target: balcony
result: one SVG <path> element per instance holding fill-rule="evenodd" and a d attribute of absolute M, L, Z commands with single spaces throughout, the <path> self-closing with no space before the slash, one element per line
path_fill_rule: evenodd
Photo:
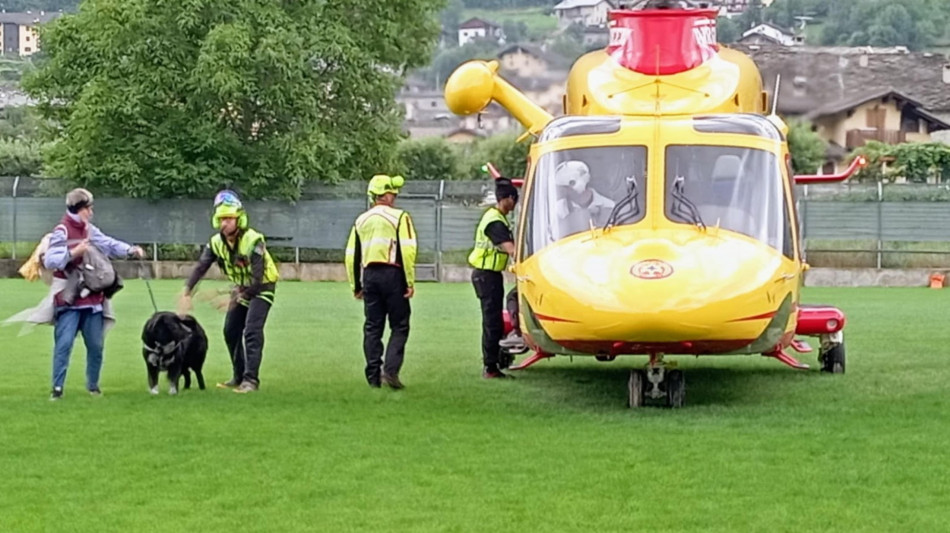
<path fill-rule="evenodd" d="M 865 145 L 867 141 L 878 141 L 887 144 L 898 144 L 906 142 L 906 132 L 897 130 L 859 129 L 854 129 L 846 131 L 846 148 L 849 150 Z"/>

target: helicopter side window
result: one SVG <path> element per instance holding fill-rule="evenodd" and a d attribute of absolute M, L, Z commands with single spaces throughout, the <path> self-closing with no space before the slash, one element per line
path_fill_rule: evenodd
<path fill-rule="evenodd" d="M 607 146 L 564 150 L 546 154 L 539 160 L 532 183 L 531 200 L 526 219 L 530 222 L 526 228 L 525 257 L 558 240 L 595 228 L 632 224 L 643 219 L 645 208 L 646 147 L 640 146 Z"/>
<path fill-rule="evenodd" d="M 668 146 L 666 153 L 666 214 L 672 221 L 709 227 L 716 226 L 754 238 L 784 252 L 786 248 L 787 232 L 787 212 L 785 204 L 782 173 L 775 154 L 762 150 L 740 147 L 695 145 L 691 146 Z"/>

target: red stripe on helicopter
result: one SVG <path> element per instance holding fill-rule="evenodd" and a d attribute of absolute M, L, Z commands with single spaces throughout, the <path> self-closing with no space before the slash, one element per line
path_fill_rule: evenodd
<path fill-rule="evenodd" d="M 553 322 L 574 323 L 578 323 L 578 321 L 566 319 L 550 316 L 535 313 L 535 317 L 541 320 L 549 321 Z"/>
<path fill-rule="evenodd" d="M 751 316 L 730 320 L 730 322 L 747 321 L 755 320 L 768 319 L 773 318 L 777 313 L 777 311 L 773 311 L 771 312 L 753 316 Z"/>

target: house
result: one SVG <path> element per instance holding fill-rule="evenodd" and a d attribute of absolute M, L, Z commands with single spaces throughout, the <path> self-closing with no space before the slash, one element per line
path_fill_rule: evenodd
<path fill-rule="evenodd" d="M 804 118 L 812 122 L 818 134 L 833 146 L 842 147 L 847 152 L 864 145 L 868 141 L 873 140 L 890 144 L 897 144 L 905 142 L 930 142 L 932 132 L 950 129 L 950 124 L 925 110 L 922 104 L 893 89 L 866 92 L 855 97 L 829 103 L 805 114 Z"/>
<path fill-rule="evenodd" d="M 564 99 L 568 74 L 568 70 L 550 70 L 544 73 L 527 77 L 505 74 L 505 78 L 509 83 L 520 91 L 531 101 L 555 116 L 563 115 L 564 111 Z"/>
<path fill-rule="evenodd" d="M 541 75 L 550 70 L 558 63 L 557 59 L 538 48 L 527 44 L 514 44 L 504 49 L 497 55 L 502 71 L 507 74 L 512 74 L 522 77 Z"/>
<path fill-rule="evenodd" d="M 740 43 L 731 46 L 750 55 L 761 71 L 765 87 L 771 101 L 777 76 L 781 76 L 777 110 L 783 116 L 810 120 L 821 137 L 829 143 L 829 159 L 833 164 L 853 149 L 872 139 L 889 143 L 940 140 L 950 127 L 950 61 L 942 54 L 911 52 L 902 47 L 876 49 L 868 47 L 822 47 L 749 45 Z"/>
<path fill-rule="evenodd" d="M 424 121 L 436 118 L 440 116 L 453 116 L 449 110 L 445 101 L 442 91 L 431 89 L 422 89 L 414 87 L 404 87 L 396 97 L 396 101 L 404 107 L 405 113 L 405 120 L 410 121 Z"/>
<path fill-rule="evenodd" d="M 607 15 L 608 11 L 616 8 L 612 0 L 563 0 L 553 7 L 558 20 L 558 27 L 563 28 L 575 24 L 585 26 L 599 26 L 606 25 L 608 21 Z"/>
<path fill-rule="evenodd" d="M 794 46 L 804 44 L 804 35 L 797 35 L 785 29 L 770 23 L 761 23 L 745 31 L 737 41 L 746 44 L 768 45 L 770 44 L 786 46 Z"/>
<path fill-rule="evenodd" d="M 9 13 L 5 12 L 0 13 L 0 39 L 3 54 L 15 54 L 23 56 L 31 55 L 39 51 L 39 39 L 37 30 L 38 26 L 60 16 L 62 12 L 43 12 L 34 13 L 28 12 Z"/>
<path fill-rule="evenodd" d="M 444 137 L 448 142 L 461 144 L 466 143 L 470 143 L 485 137 L 484 133 L 479 131 L 465 128 L 457 128 L 445 134 Z"/>
<path fill-rule="evenodd" d="M 463 46 L 469 42 L 478 39 L 493 39 L 503 43 L 504 37 L 501 27 L 485 20 L 475 17 L 462 22 L 459 26 L 458 31 L 458 42 L 459 46 Z"/>

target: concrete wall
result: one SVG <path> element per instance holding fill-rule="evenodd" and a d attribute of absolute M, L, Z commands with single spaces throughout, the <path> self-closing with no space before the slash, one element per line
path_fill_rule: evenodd
<path fill-rule="evenodd" d="M 806 272 L 806 286 L 841 287 L 929 287 L 931 273 L 942 273 L 950 280 L 950 269 L 925 269 L 821 268 L 815 267 Z M 157 279 L 183 279 L 190 275 L 194 262 L 146 262 L 116 261 L 117 272 L 125 279 L 134 279 L 145 275 Z M 344 265 L 333 263 L 286 263 L 280 265 L 281 280 L 320 281 L 347 281 Z M 443 267 L 442 278 L 444 282 L 470 283 L 471 269 L 464 266 L 448 265 Z M 18 278 L 17 270 L 22 262 L 2 258 L 0 262 L 0 278 Z M 223 279 L 217 267 L 213 266 L 205 279 Z M 514 277 L 506 272 L 506 283 L 514 283 Z"/>

